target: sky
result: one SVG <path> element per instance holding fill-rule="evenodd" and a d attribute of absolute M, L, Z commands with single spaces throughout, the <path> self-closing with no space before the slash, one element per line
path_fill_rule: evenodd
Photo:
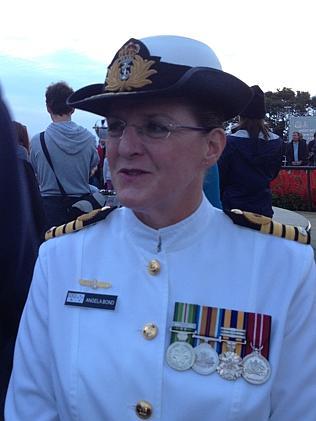
<path fill-rule="evenodd" d="M 30 137 L 42 130 L 51 122 L 45 107 L 45 90 L 50 83 L 65 80 L 75 90 L 92 83 L 101 83 L 105 80 L 106 69 L 116 52 L 128 39 L 165 34 L 180 35 L 197 39 L 209 45 L 216 53 L 224 70 L 238 77 L 250 85 L 258 84 L 265 91 L 275 91 L 284 87 L 307 92 L 316 97 L 315 18 L 316 2 L 312 0 L 302 0 L 298 2 L 287 0 L 181 0 L 157 0 L 153 2 L 142 0 L 90 0 L 86 2 L 70 0 L 39 1 L 35 0 L 1 0 L 0 50 L 0 85 L 3 96 L 13 118 L 27 126 Z M 99 116 L 77 110 L 72 119 L 92 131 L 94 125 L 100 121 Z"/>

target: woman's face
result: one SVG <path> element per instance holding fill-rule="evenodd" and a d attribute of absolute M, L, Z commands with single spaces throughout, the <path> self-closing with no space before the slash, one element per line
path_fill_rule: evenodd
<path fill-rule="evenodd" d="M 112 108 L 108 116 L 108 125 L 115 125 L 118 119 L 125 121 L 127 125 L 121 138 L 107 140 L 107 152 L 113 183 L 121 204 L 134 210 L 139 219 L 148 225 L 157 228 L 173 224 L 190 215 L 198 206 L 202 197 L 202 187 L 205 170 L 218 159 L 225 145 L 225 136 L 222 129 L 214 129 L 209 133 L 183 129 L 177 129 L 171 132 L 167 139 L 150 139 L 137 128 L 149 123 L 155 125 L 171 125 L 199 126 L 193 113 L 189 106 L 182 101 L 170 100 L 159 101 L 151 99 L 130 105 L 118 105 Z"/>
<path fill-rule="evenodd" d="M 298 142 L 300 139 L 299 133 L 297 132 L 293 132 L 292 136 L 292 140 L 295 142 Z"/>

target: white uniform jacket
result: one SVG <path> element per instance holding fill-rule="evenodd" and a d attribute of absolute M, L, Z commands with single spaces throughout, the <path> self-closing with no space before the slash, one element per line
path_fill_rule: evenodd
<path fill-rule="evenodd" d="M 135 407 L 140 400 L 146 400 L 152 407 L 151 420 L 178 421 L 206 420 L 241 421 L 316 421 L 316 313 L 315 308 L 316 274 L 312 247 L 235 225 L 225 214 L 211 206 L 205 198 L 196 212 L 176 225 L 156 230 L 143 225 L 129 209 L 121 208 L 114 211 L 104 220 L 81 231 L 50 240 L 41 247 L 30 292 L 21 322 L 15 351 L 14 366 L 6 402 L 6 421 L 120 421 L 139 420 Z M 170 342 L 170 329 L 175 301 L 272 315 L 270 350 L 271 378 L 263 385 L 251 385 L 241 378 L 235 381 L 225 380 L 217 374 L 199 375 L 191 369 L 181 372 L 170 368 L 166 362 L 166 351 Z M 81 291 L 114 295 L 118 296 L 115 310 L 64 305 L 68 291 Z M 111 288 L 94 290 L 79 283 L 80 279 L 111 283 Z M 158 328 L 158 335 L 150 341 L 141 333 L 146 323 L 154 323 Z M 160 262 L 161 270 L 156 276 L 149 273 L 148 264 L 153 258 Z"/>

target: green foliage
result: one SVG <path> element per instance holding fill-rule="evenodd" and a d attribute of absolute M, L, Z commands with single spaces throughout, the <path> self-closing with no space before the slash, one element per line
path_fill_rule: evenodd
<path fill-rule="evenodd" d="M 309 210 L 308 208 L 308 204 L 304 198 L 296 194 L 290 194 L 279 196 L 275 194 L 272 194 L 272 205 L 278 207 L 290 210 L 296 211 L 298 210 L 305 211 Z"/>
<path fill-rule="evenodd" d="M 316 96 L 311 97 L 309 92 L 301 91 L 294 91 L 290 88 L 284 87 L 274 92 L 271 91 L 265 92 L 265 96 L 267 115 L 266 120 L 269 126 L 275 133 L 281 137 L 285 136 L 287 133 L 289 116 L 301 116 L 308 115 L 311 109 L 316 112 Z M 228 130 L 234 125 L 238 123 L 238 117 L 235 118 L 226 122 L 224 128 Z"/>
<path fill-rule="evenodd" d="M 307 115 L 311 108 L 316 110 L 316 97 L 311 98 L 310 93 L 303 91 L 298 91 L 294 92 L 291 88 L 283 87 L 275 92 L 269 91 L 265 93 L 267 114 L 267 121 L 274 132 L 281 136 L 287 133 L 288 119 L 290 115 L 299 116 Z"/>

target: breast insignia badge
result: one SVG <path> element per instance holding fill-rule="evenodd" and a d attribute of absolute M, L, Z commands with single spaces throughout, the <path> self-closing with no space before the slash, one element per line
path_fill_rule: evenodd
<path fill-rule="evenodd" d="M 90 280 L 86 279 L 81 279 L 80 278 L 79 283 L 82 286 L 86 286 L 95 289 L 101 288 L 102 289 L 107 289 L 112 287 L 112 284 L 109 282 L 101 282 L 94 279 Z"/>

